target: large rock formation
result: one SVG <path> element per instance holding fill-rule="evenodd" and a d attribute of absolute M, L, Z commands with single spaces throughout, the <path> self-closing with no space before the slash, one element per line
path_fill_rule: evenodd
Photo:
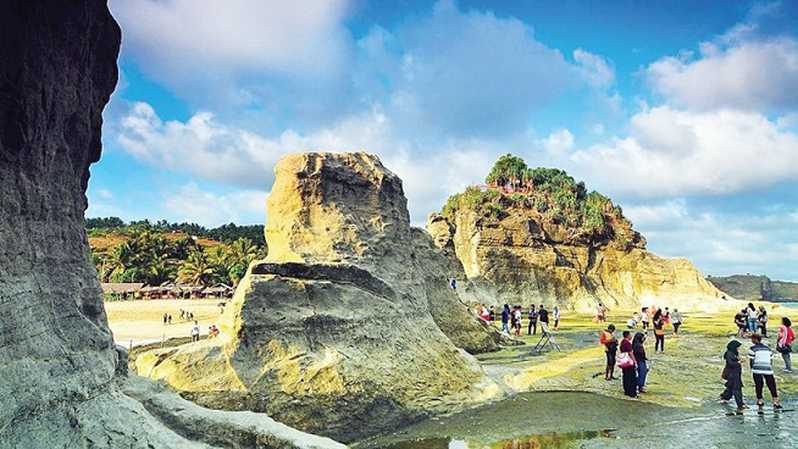
<path fill-rule="evenodd" d="M 593 311 L 600 301 L 609 307 L 634 308 L 652 305 L 677 307 L 683 309 L 716 309 L 722 302 L 723 294 L 705 279 L 688 260 L 661 258 L 646 250 L 646 241 L 623 215 L 621 209 L 596 192 L 586 193 L 583 183 L 577 183 L 562 171 L 550 169 L 529 170 L 527 184 L 508 188 L 501 186 L 473 187 L 451 198 L 441 214 L 431 214 L 427 227 L 437 246 L 454 253 L 464 268 L 470 287 L 462 296 L 473 302 L 526 304 L 544 302 L 582 311 Z"/>
<path fill-rule="evenodd" d="M 716 276 L 708 276 L 707 280 L 728 295 L 739 300 L 750 301 L 793 302 L 798 300 L 798 283 L 786 281 L 772 280 L 768 277 L 764 275 L 756 275 L 746 274 L 744 275 Z"/>
<path fill-rule="evenodd" d="M 464 350 L 474 352 L 496 349 L 497 333 L 473 316 L 446 282 L 449 277 L 462 275 L 462 268 L 436 249 L 427 232 L 411 228 L 400 178 L 383 167 L 377 157 L 362 153 L 311 153 L 286 156 L 275 166 L 276 180 L 269 198 L 266 234 L 270 249 L 268 259 L 252 264 L 224 315 L 221 327 L 226 338 L 147 353 L 137 358 L 138 373 L 166 381 L 192 400 L 213 407 L 265 411 L 289 425 L 347 440 L 391 429 L 432 412 L 446 411 L 497 393 L 497 387 L 485 379 L 478 365 Z"/>
<path fill-rule="evenodd" d="M 101 114 L 117 81 L 116 59 L 120 42 L 120 31 L 103 0 L 51 1 L 7 0 L 0 7 L 0 211 L 0 401 L 0 448 L 108 448 L 343 448 L 330 440 L 306 435 L 254 414 L 228 415 L 199 408 L 168 392 L 126 376 L 127 354 L 115 348 L 106 320 L 96 274 L 90 262 L 83 218 L 89 165 L 100 157 Z"/>

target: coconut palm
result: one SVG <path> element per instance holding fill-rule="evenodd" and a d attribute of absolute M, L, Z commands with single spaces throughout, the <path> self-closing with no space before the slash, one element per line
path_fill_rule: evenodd
<path fill-rule="evenodd" d="M 177 278 L 178 282 L 184 282 L 196 285 L 210 285 L 214 280 L 216 268 L 211 262 L 206 254 L 202 251 L 197 250 L 190 253 L 187 258 L 180 267 Z"/>

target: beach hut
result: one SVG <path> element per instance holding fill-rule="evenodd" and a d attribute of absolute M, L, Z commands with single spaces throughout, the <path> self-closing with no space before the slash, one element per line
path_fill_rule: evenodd
<path fill-rule="evenodd" d="M 140 295 L 140 292 L 145 284 L 141 283 L 101 283 L 101 288 L 106 299 L 115 300 L 125 300 L 134 298 Z"/>
<path fill-rule="evenodd" d="M 223 283 L 219 283 L 211 287 L 208 287 L 202 290 L 203 297 L 208 298 L 229 298 L 233 296 L 234 288 L 228 285 Z"/>

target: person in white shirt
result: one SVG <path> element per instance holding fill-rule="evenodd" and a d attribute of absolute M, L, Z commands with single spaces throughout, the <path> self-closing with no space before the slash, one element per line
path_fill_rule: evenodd
<path fill-rule="evenodd" d="M 200 333 L 200 328 L 197 321 L 194 321 L 194 325 L 191 329 L 191 333 L 192 341 L 193 342 L 199 341 Z"/>

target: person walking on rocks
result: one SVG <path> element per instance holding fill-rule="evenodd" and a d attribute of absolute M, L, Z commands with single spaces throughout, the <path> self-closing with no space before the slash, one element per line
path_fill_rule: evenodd
<path fill-rule="evenodd" d="M 501 317 L 502 325 L 502 332 L 507 333 L 505 334 L 510 334 L 509 322 L 510 320 L 511 312 L 508 304 L 504 304 Z"/>
<path fill-rule="evenodd" d="M 777 345 L 777 350 L 781 355 L 785 364 L 785 372 L 792 372 L 791 365 L 791 354 L 792 350 L 791 345 L 795 338 L 795 334 L 791 327 L 791 320 L 787 317 L 783 317 L 781 326 L 779 327 Z"/>
<path fill-rule="evenodd" d="M 605 374 L 605 380 L 609 381 L 614 379 L 614 371 L 618 346 L 617 340 L 614 335 L 615 329 L 615 325 L 611 324 L 605 330 L 601 331 L 599 341 L 601 345 L 605 348 L 606 361 Z"/>
<path fill-rule="evenodd" d="M 191 334 L 192 342 L 196 342 L 199 341 L 200 333 L 200 328 L 197 321 L 194 321 L 194 325 L 191 329 Z"/>
<path fill-rule="evenodd" d="M 727 349 L 723 356 L 725 364 L 721 377 L 726 380 L 725 389 L 720 396 L 721 402 L 725 404 L 734 396 L 738 412 L 741 412 L 746 407 L 743 401 L 742 386 L 742 367 L 740 362 L 738 350 L 742 343 L 734 339 L 727 344 Z"/>
<path fill-rule="evenodd" d="M 534 304 L 533 303 L 530 307 L 528 314 L 528 335 L 536 335 L 537 329 L 538 313 Z"/>
<path fill-rule="evenodd" d="M 753 344 L 748 353 L 749 361 L 752 372 L 757 400 L 757 405 L 760 409 L 764 406 L 763 393 L 763 386 L 766 384 L 771 395 L 774 409 L 781 409 L 776 383 L 772 367 L 772 361 L 773 353 L 768 346 L 762 343 L 762 339 L 761 335 L 755 333 L 750 337 Z"/>

